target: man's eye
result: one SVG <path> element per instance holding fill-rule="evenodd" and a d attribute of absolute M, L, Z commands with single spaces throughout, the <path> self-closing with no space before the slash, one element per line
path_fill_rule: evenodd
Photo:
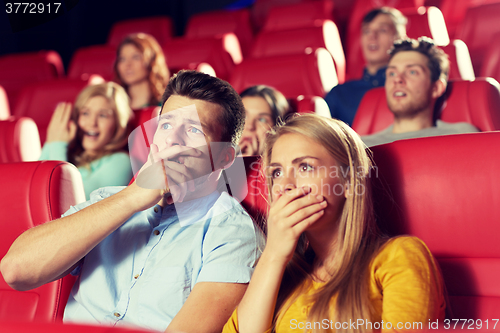
<path fill-rule="evenodd" d="M 396 76 L 396 73 L 392 71 L 390 73 L 389 71 L 386 75 L 389 77 L 393 77 Z"/>
<path fill-rule="evenodd" d="M 416 75 L 417 73 L 417 71 L 415 70 L 410 70 L 409 73 L 411 75 Z"/>
<path fill-rule="evenodd" d="M 204 134 L 200 129 L 193 127 L 190 129 L 192 133 L 197 134 Z"/>
<path fill-rule="evenodd" d="M 164 123 L 162 124 L 161 125 L 161 129 L 166 129 L 164 130 L 168 129 L 171 129 L 172 127 L 170 123 Z"/>

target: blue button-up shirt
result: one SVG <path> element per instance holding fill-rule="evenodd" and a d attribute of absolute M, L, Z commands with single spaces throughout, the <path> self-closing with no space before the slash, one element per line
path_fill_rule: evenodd
<path fill-rule="evenodd" d="M 242 207 L 226 193 L 215 192 L 205 197 L 163 208 L 158 205 L 134 215 L 87 254 L 81 266 L 74 273 L 81 275 L 71 293 L 64 316 L 66 322 L 137 326 L 164 331 L 186 300 L 197 282 L 248 283 L 263 245 L 263 236 Z M 90 201 L 71 208 L 65 215 L 69 215 L 119 191 L 124 187 L 110 187 L 97 190 L 92 193 Z M 180 224 L 175 210 L 190 211 L 191 222 Z"/>
<path fill-rule="evenodd" d="M 325 96 L 325 100 L 329 106 L 332 118 L 340 119 L 351 126 L 360 103 L 364 95 L 367 91 L 376 87 L 380 87 L 385 85 L 385 75 L 386 67 L 383 67 L 374 75 L 369 74 L 365 67 L 361 80 L 352 80 L 336 86 Z"/>

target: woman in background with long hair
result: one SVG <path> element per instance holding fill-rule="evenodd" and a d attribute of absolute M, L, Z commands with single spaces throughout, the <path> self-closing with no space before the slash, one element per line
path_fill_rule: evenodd
<path fill-rule="evenodd" d="M 162 95 L 168 82 L 170 75 L 162 49 L 154 37 L 144 33 L 139 33 L 126 36 L 117 49 L 117 57 L 114 65 L 114 69 L 116 80 L 127 92 L 130 98 L 130 107 L 135 110 L 150 106 L 157 106 L 160 104 Z"/>

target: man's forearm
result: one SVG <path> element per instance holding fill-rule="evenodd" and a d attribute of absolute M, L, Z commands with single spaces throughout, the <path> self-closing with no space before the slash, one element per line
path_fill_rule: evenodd
<path fill-rule="evenodd" d="M 6 282 L 13 288 L 19 290 L 27 290 L 32 289 L 54 280 L 66 273 L 101 241 L 125 222 L 131 216 L 141 208 L 136 197 L 141 192 L 134 188 L 127 188 L 116 194 L 94 204 L 72 215 L 52 221 L 28 230 L 17 238 L 0 264 L 0 268 Z"/>

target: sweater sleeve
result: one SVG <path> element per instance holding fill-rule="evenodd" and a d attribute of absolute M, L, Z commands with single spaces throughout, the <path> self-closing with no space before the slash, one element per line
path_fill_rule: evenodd
<path fill-rule="evenodd" d="M 91 170 L 88 170 L 85 166 L 79 167 L 84 186 L 86 197 L 88 200 L 90 197 L 90 193 L 99 188 L 109 186 L 124 186 L 128 185 L 133 176 L 129 156 L 128 154 L 121 152 L 107 155 L 98 160 L 91 163 Z"/>
<path fill-rule="evenodd" d="M 67 161 L 67 150 L 68 144 L 67 142 L 59 141 L 54 141 L 56 142 L 45 143 L 42 149 L 41 155 L 39 159 L 40 161 L 44 160 L 48 160 Z"/>
<path fill-rule="evenodd" d="M 408 325 L 413 326 L 409 329 L 426 328 L 429 320 L 444 319 L 445 310 L 444 283 L 436 263 L 430 251 L 422 241 L 415 237 L 400 237 L 389 241 L 376 258 L 372 267 L 375 271 L 375 282 L 380 290 L 383 298 L 382 307 L 382 320 L 384 324 L 381 330 L 394 331 L 408 330 Z"/>

